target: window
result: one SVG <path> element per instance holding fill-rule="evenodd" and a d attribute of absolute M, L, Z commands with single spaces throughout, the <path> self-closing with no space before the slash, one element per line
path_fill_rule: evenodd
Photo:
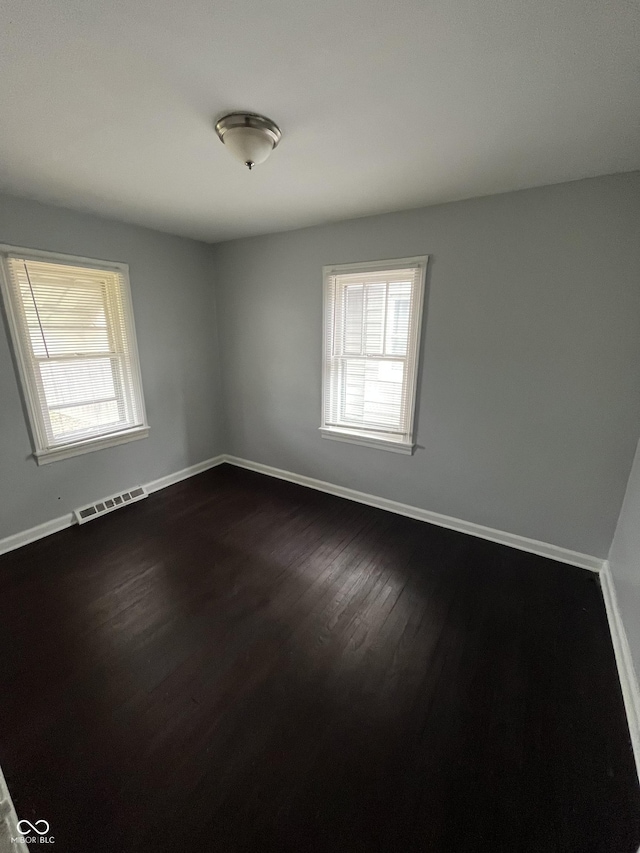
<path fill-rule="evenodd" d="M 136 345 L 127 266 L 1 246 L 3 296 L 30 423 L 35 456 L 39 464 L 53 461 L 148 435 Z"/>
<path fill-rule="evenodd" d="M 324 343 L 322 436 L 407 453 L 413 453 L 413 427 L 420 331 L 427 256 L 391 261 L 324 268 Z"/>

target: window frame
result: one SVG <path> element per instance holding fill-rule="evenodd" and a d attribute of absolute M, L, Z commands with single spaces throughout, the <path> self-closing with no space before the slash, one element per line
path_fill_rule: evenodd
<path fill-rule="evenodd" d="M 412 455 L 415 449 L 415 418 L 417 403 L 417 388 L 419 371 L 427 268 L 429 255 L 421 255 L 403 258 L 323 266 L 322 368 L 322 405 L 320 433 L 322 438 L 366 446 L 403 454 Z M 331 354 L 327 352 L 329 333 L 327 323 L 329 316 L 333 317 L 336 308 L 331 297 L 331 279 L 336 276 L 348 274 L 384 272 L 412 267 L 417 269 L 415 310 L 409 320 L 409 338 L 406 360 L 409 372 L 407 383 L 410 415 L 408 440 L 390 439 L 377 430 L 355 429 L 333 425 L 326 422 L 327 401 L 330 390 Z"/>
<path fill-rule="evenodd" d="M 146 413 L 130 283 L 128 264 L 101 260 L 0 243 L 0 289 L 9 331 L 9 336 L 25 408 L 34 458 L 41 465 L 148 437 L 150 431 Z M 17 315 L 19 308 L 15 303 L 7 261 L 11 256 L 26 260 L 57 262 L 70 266 L 85 267 L 119 273 L 122 278 L 122 291 L 124 331 L 129 345 L 133 393 L 138 400 L 142 423 L 133 427 L 113 431 L 101 435 L 49 446 L 37 389 L 37 379 L 31 367 L 31 358 L 26 349 L 27 343 L 23 338 L 20 321 Z"/>

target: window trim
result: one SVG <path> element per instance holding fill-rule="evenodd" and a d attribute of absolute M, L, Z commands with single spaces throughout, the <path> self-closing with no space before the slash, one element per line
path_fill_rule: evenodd
<path fill-rule="evenodd" d="M 42 465 L 135 440 L 148 437 L 150 431 L 146 414 L 129 274 L 129 264 L 100 260 L 0 243 L 0 290 L 9 329 L 10 344 L 17 369 L 20 389 L 25 406 L 33 455 L 38 465 Z M 52 447 L 48 447 L 37 394 L 32 381 L 30 368 L 11 291 L 10 276 L 6 260 L 12 256 L 27 260 L 59 262 L 71 266 L 89 267 L 119 273 L 123 281 L 124 320 L 131 353 L 131 372 L 135 393 L 139 401 L 142 423 L 138 425 L 99 436 L 65 443 Z"/>
<path fill-rule="evenodd" d="M 327 265 L 323 267 L 322 368 L 322 404 L 320 433 L 322 438 L 350 443 L 408 455 L 412 455 L 415 449 L 415 417 L 417 405 L 417 386 L 418 380 L 427 267 L 430 255 L 422 255 L 402 258 L 335 265 Z M 411 267 L 418 267 L 416 310 L 410 321 L 410 338 L 413 342 L 412 352 L 408 354 L 407 362 L 410 370 L 407 386 L 412 401 L 408 441 L 386 438 L 382 432 L 343 428 L 327 424 L 325 420 L 325 402 L 329 387 L 329 369 L 330 357 L 327 351 L 327 330 L 325 326 L 330 300 L 331 277 L 343 274 L 380 272 Z"/>

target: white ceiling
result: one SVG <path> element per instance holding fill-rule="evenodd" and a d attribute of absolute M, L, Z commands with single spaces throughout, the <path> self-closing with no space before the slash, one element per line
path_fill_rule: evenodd
<path fill-rule="evenodd" d="M 179 0 L 3 0 L 0 33 L 0 189 L 210 241 L 640 168 L 640 3 L 626 0 Z M 268 161 L 250 173 L 226 152 L 213 131 L 213 118 L 236 108 L 263 112 L 281 125 L 284 140 Z"/>

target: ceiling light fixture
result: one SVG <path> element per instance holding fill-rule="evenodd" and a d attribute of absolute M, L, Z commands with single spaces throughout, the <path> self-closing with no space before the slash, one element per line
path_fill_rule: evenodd
<path fill-rule="evenodd" d="M 218 120 L 215 126 L 216 132 L 220 139 L 235 157 L 246 165 L 250 170 L 257 164 L 264 162 L 279 143 L 282 134 L 278 126 L 271 120 L 261 115 L 247 112 L 234 112 L 226 115 Z"/>

